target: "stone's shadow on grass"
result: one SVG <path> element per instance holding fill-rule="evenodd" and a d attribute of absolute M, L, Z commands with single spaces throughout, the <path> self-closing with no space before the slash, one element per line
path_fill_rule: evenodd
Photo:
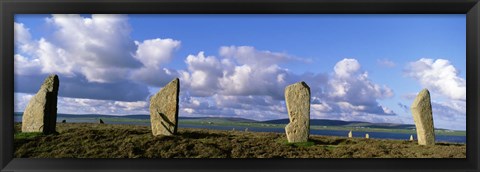
<path fill-rule="evenodd" d="M 224 137 L 224 136 L 219 134 L 213 133 L 194 132 L 190 131 L 185 131 L 177 134 L 177 136 L 179 136 L 186 139 L 195 139 L 210 138 L 214 137 L 218 138 L 220 137 Z"/>
<path fill-rule="evenodd" d="M 292 143 L 288 143 L 286 144 L 294 147 L 310 147 L 315 145 L 315 143 L 311 141 L 306 141 L 308 142 L 302 142 Z"/>
<path fill-rule="evenodd" d="M 344 145 L 357 143 L 351 140 L 353 139 L 340 138 L 330 139 L 326 138 L 321 140 L 317 138 L 311 138 L 306 142 L 289 143 L 286 139 L 282 139 L 281 142 L 287 145 L 295 147 L 302 147 L 321 146 L 331 146 Z"/>
<path fill-rule="evenodd" d="M 438 142 L 436 143 L 435 144 L 435 145 L 444 146 L 461 146 L 465 144 L 455 143 L 448 143 Z"/>
<path fill-rule="evenodd" d="M 309 139 L 313 142 L 318 145 L 337 145 L 341 143 L 343 143 L 348 139 L 343 139 L 339 138 L 341 139 L 325 140 L 311 139 Z"/>
<path fill-rule="evenodd" d="M 319 136 L 315 137 L 308 140 L 315 143 L 315 145 L 339 145 L 354 144 L 356 143 L 355 139 L 348 138 L 344 138 L 332 136 L 333 137 L 323 136 Z M 319 137 L 321 138 L 316 138 Z"/>

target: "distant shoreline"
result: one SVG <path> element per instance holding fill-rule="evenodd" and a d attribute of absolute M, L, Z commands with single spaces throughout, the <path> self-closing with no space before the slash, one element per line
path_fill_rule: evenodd
<path fill-rule="evenodd" d="M 360 121 L 345 121 L 341 120 L 321 119 L 311 119 L 311 126 L 319 125 L 320 126 L 335 126 L 344 125 L 361 128 L 366 126 L 360 126 L 364 125 L 371 128 L 392 128 L 413 129 L 415 128 L 414 124 L 408 124 L 386 123 L 375 123 Z M 219 119 L 223 119 L 227 121 L 246 122 L 258 123 L 281 124 L 288 124 L 288 118 L 260 121 L 252 119 L 233 117 L 185 117 L 179 116 L 179 120 L 205 119 L 212 119 L 214 120 Z M 100 118 L 104 117 L 109 118 L 120 118 L 143 119 L 150 119 L 150 115 L 146 114 L 139 114 L 117 115 L 95 114 L 68 114 L 58 113 L 57 116 L 57 121 L 62 121 L 58 119 L 60 117 L 71 117 L 80 118 L 91 117 Z M 439 128 L 435 128 L 435 130 L 440 130 L 454 132 L 466 132 L 466 130 L 456 130 Z M 14 112 L 14 116 L 22 116 L 23 112 Z M 320 125 L 317 123 L 326 124 L 328 125 Z M 17 122 L 22 122 L 20 121 L 14 121 Z M 354 126 L 358 124 L 359 126 Z"/>

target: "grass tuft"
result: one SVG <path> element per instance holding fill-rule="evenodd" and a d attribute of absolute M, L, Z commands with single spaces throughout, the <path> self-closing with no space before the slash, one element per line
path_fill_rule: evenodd
<path fill-rule="evenodd" d="M 20 132 L 22 133 L 15 133 L 14 135 L 14 139 L 31 139 L 35 138 L 39 136 L 41 136 L 44 134 L 41 132 L 24 132 L 26 133 Z"/>
<path fill-rule="evenodd" d="M 311 141 L 303 142 L 290 143 L 286 140 L 284 141 L 285 143 L 286 144 L 290 146 L 297 147 L 310 147 L 315 145 L 315 142 Z"/>

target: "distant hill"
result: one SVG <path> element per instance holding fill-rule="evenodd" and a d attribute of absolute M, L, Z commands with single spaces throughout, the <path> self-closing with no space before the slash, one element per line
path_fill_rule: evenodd
<path fill-rule="evenodd" d="M 330 126 L 336 126 L 357 127 L 363 127 L 376 128 L 397 129 L 414 129 L 416 125 L 410 124 L 403 124 L 383 123 L 373 123 L 357 121 L 347 121 L 337 120 L 317 119 L 311 119 L 310 122 L 311 125 Z M 274 120 L 262 121 L 262 123 L 277 124 L 287 124 L 289 123 L 289 119 L 276 119 L 278 120 Z"/>
<path fill-rule="evenodd" d="M 363 123 L 365 122 L 349 121 L 334 120 L 316 119 L 311 119 L 310 122 L 311 125 L 315 125 L 330 126 L 341 126 L 358 123 Z M 289 119 L 277 119 L 275 120 L 261 121 L 262 123 L 277 124 L 287 124 L 289 123 Z"/>
<path fill-rule="evenodd" d="M 106 118 L 119 117 L 137 119 L 150 119 L 150 115 L 145 115 L 141 114 L 135 115 L 111 115 L 93 114 L 67 114 L 59 113 L 58 112 L 57 117 L 72 118 Z M 22 116 L 23 114 L 23 112 L 14 112 L 15 116 Z"/>
<path fill-rule="evenodd" d="M 242 118 L 224 117 L 179 117 L 180 120 L 197 120 L 208 121 L 212 122 L 219 121 L 238 122 L 257 122 L 259 121 L 248 119 Z"/>
<path fill-rule="evenodd" d="M 373 123 L 357 121 L 327 120 L 329 119 L 311 119 L 310 122 L 311 125 L 327 126 L 333 126 L 356 127 L 380 128 L 391 129 L 413 129 L 416 127 L 411 124 L 404 124 L 382 123 Z M 210 122 L 243 122 L 247 123 L 251 122 L 256 123 L 281 124 L 288 124 L 290 119 L 281 119 L 262 121 L 258 121 L 250 119 L 241 118 L 225 117 L 179 117 L 179 120 L 190 120 Z M 112 115 L 90 114 L 63 114 L 59 113 L 57 117 L 72 118 L 110 118 L 115 117 L 137 119 L 150 119 L 150 115 L 141 114 L 118 116 Z M 24 113 L 20 112 L 14 112 L 15 116 L 20 116 Z"/>
<path fill-rule="evenodd" d="M 92 114 L 67 114 L 59 113 L 58 112 L 57 117 L 70 118 L 120 118 L 141 119 L 150 119 L 150 115 L 141 114 L 129 115 L 112 115 Z M 226 122 L 224 121 L 231 122 L 259 122 L 254 120 L 242 118 L 224 117 L 179 117 L 179 120 L 190 120 L 203 121 L 216 122 L 214 121 L 221 122 Z M 24 112 L 14 112 L 15 116 L 22 116 Z"/>

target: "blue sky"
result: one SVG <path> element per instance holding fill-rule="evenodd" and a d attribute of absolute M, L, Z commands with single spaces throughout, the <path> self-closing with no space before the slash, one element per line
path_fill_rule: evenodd
<path fill-rule="evenodd" d="M 16 48 L 15 65 L 16 111 L 22 111 L 32 94 L 36 92 L 44 77 L 51 73 L 59 74 L 61 80 L 59 112 L 68 113 L 97 113 L 117 115 L 148 113 L 148 97 L 175 77 L 180 77 L 181 85 L 180 116 L 231 116 L 262 120 L 288 118 L 283 99 L 284 86 L 303 80 L 312 88 L 311 118 L 351 120 L 375 122 L 413 123 L 409 108 L 415 94 L 423 88 L 428 88 L 431 93 L 436 127 L 465 130 L 465 96 L 466 24 L 465 15 L 105 15 L 17 15 L 15 27 Z"/>

